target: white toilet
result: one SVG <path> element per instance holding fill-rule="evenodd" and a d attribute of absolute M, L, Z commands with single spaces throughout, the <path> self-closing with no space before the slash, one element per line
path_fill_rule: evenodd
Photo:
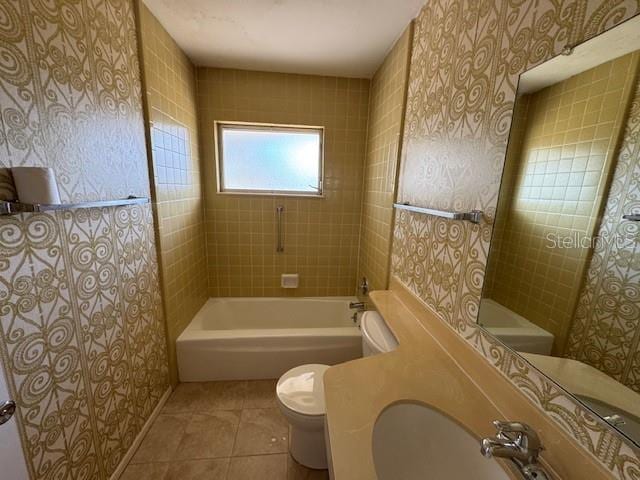
<path fill-rule="evenodd" d="M 329 365 L 308 364 L 291 369 L 281 376 L 277 384 L 276 390 L 279 407 L 291 426 L 290 443 L 290 453 L 297 462 L 309 468 L 316 469 L 327 469 L 327 454 L 325 444 L 324 431 L 325 406 L 323 376 Z M 368 356 L 393 350 L 397 347 L 398 343 L 378 313 L 373 311 L 368 311 L 363 314 L 361 321 L 363 355 Z"/>
<path fill-rule="evenodd" d="M 366 311 L 363 315 L 361 321 L 362 341 L 363 357 L 366 357 L 395 350 L 398 346 L 398 342 L 389 329 L 381 316 L 376 311 Z"/>

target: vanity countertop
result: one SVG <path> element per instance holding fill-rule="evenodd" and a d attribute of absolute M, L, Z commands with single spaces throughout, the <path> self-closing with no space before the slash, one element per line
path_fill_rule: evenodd
<path fill-rule="evenodd" d="M 375 421 L 384 408 L 395 402 L 406 400 L 420 401 L 450 416 L 479 438 L 496 434 L 491 421 L 515 415 L 513 411 L 501 412 L 493 401 L 488 398 L 477 384 L 479 380 L 477 367 L 466 372 L 457 363 L 462 362 L 484 363 L 487 369 L 485 389 L 495 387 L 498 374 L 488 363 L 453 331 L 401 287 L 392 290 L 371 292 L 370 299 L 400 343 L 395 351 L 339 364 L 328 369 L 324 377 L 328 439 L 332 454 L 332 466 L 335 480 L 375 480 L 376 476 L 372 453 L 372 437 Z M 571 475 L 560 469 L 561 475 L 555 470 L 555 478 L 588 478 L 580 475 L 589 473 L 589 478 L 609 478 L 594 464 L 581 472 L 585 465 L 584 454 L 574 445 L 567 445 L 562 453 L 566 459 L 581 460 L 582 466 L 576 466 L 572 460 Z M 505 380 L 501 381 L 505 384 L 498 387 L 496 394 L 507 392 L 516 396 L 511 402 L 525 399 Z M 550 445 L 557 446 L 569 438 L 546 430 L 547 438 L 554 437 Z M 522 417 L 508 420 L 532 421 Z"/>

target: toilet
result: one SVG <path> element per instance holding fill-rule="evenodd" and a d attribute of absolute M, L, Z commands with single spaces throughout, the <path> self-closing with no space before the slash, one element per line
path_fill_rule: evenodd
<path fill-rule="evenodd" d="M 298 463 L 312 469 L 326 469 L 328 465 L 324 434 L 325 404 L 323 376 L 329 366 L 320 364 L 307 364 L 293 368 L 279 378 L 276 389 L 277 400 L 280 410 L 291 426 L 290 441 L 289 449 L 292 456 Z M 374 311 L 368 311 L 363 314 L 361 321 L 363 356 L 369 356 L 394 350 L 398 344 L 395 338 L 388 328 L 380 315 Z"/>
<path fill-rule="evenodd" d="M 398 346 L 398 342 L 387 326 L 382 317 L 376 311 L 368 311 L 363 314 L 361 321 L 362 341 L 363 357 L 366 357 L 395 350 Z"/>

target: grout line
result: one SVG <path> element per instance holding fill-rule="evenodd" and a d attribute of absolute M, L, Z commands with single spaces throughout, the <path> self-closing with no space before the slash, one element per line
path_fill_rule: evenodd
<path fill-rule="evenodd" d="M 263 453 L 255 454 L 239 455 L 233 456 L 228 458 L 245 458 L 249 457 L 268 456 L 285 455 L 289 455 L 288 451 L 284 452 Z"/>
<path fill-rule="evenodd" d="M 242 424 L 242 408 L 240 411 L 239 418 L 234 437 L 231 447 L 231 457 L 235 456 L 233 455 L 237 441 L 238 436 L 241 424 Z M 244 404 L 244 400 L 243 398 L 243 402 Z"/>
<path fill-rule="evenodd" d="M 181 459 L 176 459 L 162 460 L 143 462 L 132 464 L 130 465 L 141 465 L 164 464 L 168 464 L 188 462 L 197 462 L 211 460 L 220 460 L 238 458 L 242 458 L 264 456 L 289 455 L 288 451 L 283 452 L 261 453 L 252 454 L 232 455 L 227 456 L 205 457 L 197 457 Z"/>

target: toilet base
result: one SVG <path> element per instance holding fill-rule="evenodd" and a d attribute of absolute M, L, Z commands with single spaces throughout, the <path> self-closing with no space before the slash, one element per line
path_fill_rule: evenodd
<path fill-rule="evenodd" d="M 291 426 L 290 439 L 290 453 L 295 460 L 303 466 L 313 469 L 328 469 L 324 433 L 323 429 L 312 430 L 302 429 Z"/>

